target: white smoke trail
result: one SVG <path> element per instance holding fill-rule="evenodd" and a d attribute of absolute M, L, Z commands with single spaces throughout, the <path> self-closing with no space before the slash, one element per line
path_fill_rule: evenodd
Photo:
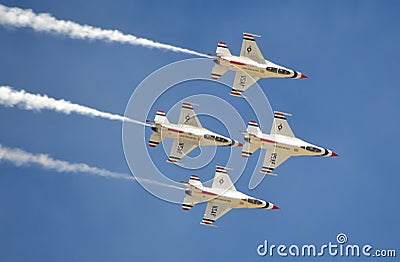
<path fill-rule="evenodd" d="M 5 160 L 10 162 L 17 166 L 27 165 L 32 164 L 37 164 L 47 169 L 51 169 L 60 172 L 81 172 L 103 176 L 108 177 L 128 179 L 131 178 L 125 174 L 112 172 L 107 170 L 95 167 L 92 167 L 86 164 L 80 163 L 70 163 L 66 161 L 58 160 L 52 158 L 46 154 L 37 154 L 37 155 L 30 153 L 18 148 L 10 148 L 0 145 L 0 160 Z"/>
<path fill-rule="evenodd" d="M 0 86 L 0 104 L 8 107 L 12 107 L 17 106 L 22 109 L 29 110 L 35 110 L 39 111 L 43 109 L 52 110 L 66 114 L 69 114 L 73 112 L 78 114 L 95 117 L 100 117 L 112 120 L 126 121 L 137 124 L 150 126 L 152 126 L 143 122 L 115 114 L 100 111 L 92 108 L 77 104 L 62 99 L 60 100 L 48 97 L 47 95 L 36 94 L 32 94 L 28 93 L 23 90 L 19 91 L 14 90 L 12 87 L 6 86 Z"/>
<path fill-rule="evenodd" d="M 66 161 L 60 160 L 55 159 L 46 154 L 34 154 L 30 153 L 18 148 L 13 148 L 5 147 L 0 144 L 0 161 L 2 160 L 7 161 L 17 166 L 36 164 L 46 169 L 53 170 L 61 172 L 84 173 L 106 177 L 112 178 L 132 180 L 137 180 L 143 182 L 166 187 L 177 189 L 184 189 L 177 186 L 148 179 L 144 178 L 130 176 L 129 174 L 124 173 L 120 173 L 109 171 L 105 169 L 90 166 L 86 164 L 82 163 L 71 163 Z"/>
<path fill-rule="evenodd" d="M 163 49 L 171 51 L 185 53 L 205 57 L 209 57 L 206 55 L 195 51 L 166 44 L 156 42 L 146 39 L 137 37 L 133 35 L 125 34 L 117 30 L 107 30 L 87 25 L 81 25 L 71 21 L 59 20 L 46 13 L 36 14 L 30 9 L 22 9 L 15 7 L 8 7 L 0 4 L 0 24 L 7 26 L 18 27 L 29 27 L 36 31 L 53 33 L 78 39 L 102 40 L 106 41 L 124 43 L 134 45 L 138 45 L 150 48 L 154 48 Z"/>

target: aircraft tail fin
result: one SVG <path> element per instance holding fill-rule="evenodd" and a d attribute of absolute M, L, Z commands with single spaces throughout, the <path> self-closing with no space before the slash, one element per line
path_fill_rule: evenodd
<path fill-rule="evenodd" d="M 228 48 L 227 44 L 224 42 L 219 42 L 217 47 L 216 52 L 217 56 L 232 56 L 231 53 Z"/>

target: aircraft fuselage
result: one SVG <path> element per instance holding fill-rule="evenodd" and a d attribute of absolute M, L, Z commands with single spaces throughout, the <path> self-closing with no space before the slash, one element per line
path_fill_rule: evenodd
<path fill-rule="evenodd" d="M 217 56 L 214 58 L 214 62 L 222 66 L 226 67 L 230 70 L 234 71 L 238 71 L 240 70 L 244 71 L 250 75 L 259 77 L 260 78 L 306 78 L 306 76 L 301 73 L 296 71 L 276 64 L 271 62 L 272 61 L 265 60 L 265 64 L 259 63 L 246 57 L 234 56 L 228 56 L 230 57 L 222 56 Z"/>
<path fill-rule="evenodd" d="M 161 134 L 162 139 L 169 138 L 188 141 L 194 142 L 200 146 L 206 146 L 210 145 L 219 146 L 239 146 L 240 143 L 230 138 L 220 135 L 209 130 L 205 128 L 200 128 L 192 126 L 184 125 L 179 125 L 170 123 L 166 124 L 157 124 L 151 129 L 154 131 Z"/>
<path fill-rule="evenodd" d="M 195 199 L 199 202 L 211 202 L 228 206 L 231 208 L 255 208 L 274 209 L 279 208 L 273 204 L 263 200 L 256 199 L 241 192 L 233 190 L 226 190 L 218 188 L 202 187 L 202 189 L 193 186 L 187 189 L 186 189 L 185 193 Z"/>
<path fill-rule="evenodd" d="M 279 135 L 263 134 L 257 136 L 253 134 L 248 134 L 250 135 L 244 139 L 248 142 L 255 143 L 260 143 L 262 148 L 266 149 L 267 148 L 271 148 L 272 145 L 276 148 L 293 156 L 335 156 L 336 154 L 332 151 L 328 149 L 318 146 L 312 144 L 304 141 L 298 138 Z"/>

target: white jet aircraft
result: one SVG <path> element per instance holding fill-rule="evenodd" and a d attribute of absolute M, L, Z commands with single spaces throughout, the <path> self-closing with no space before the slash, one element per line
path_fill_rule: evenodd
<path fill-rule="evenodd" d="M 232 88 L 231 95 L 241 97 L 241 94 L 261 78 L 307 78 L 307 76 L 300 72 L 279 65 L 265 59 L 262 54 L 255 41 L 254 37 L 261 37 L 255 34 L 243 33 L 243 39 L 240 56 L 236 56 L 232 55 L 227 46 L 227 44 L 223 42 L 219 42 L 216 51 L 216 55 L 209 55 L 213 58 L 216 65 L 213 66 L 211 75 L 214 80 L 218 79 L 229 70 L 237 71 Z"/>
<path fill-rule="evenodd" d="M 164 138 L 172 138 L 174 140 L 169 157 L 167 162 L 179 164 L 179 160 L 188 154 L 198 146 L 243 146 L 243 144 L 237 141 L 213 132 L 205 128 L 203 128 L 193 108 L 191 103 L 183 102 L 178 124 L 173 124 L 168 121 L 164 111 L 160 110 L 157 111 L 154 121 L 147 121 L 152 123 L 152 130 L 154 131 L 149 140 L 149 146 L 156 147 Z"/>
<path fill-rule="evenodd" d="M 180 182 L 187 186 L 185 193 L 186 195 L 183 201 L 182 208 L 185 210 L 189 210 L 199 202 L 207 202 L 207 206 L 201 224 L 211 226 L 217 220 L 234 208 L 254 208 L 271 210 L 280 208 L 278 206 L 266 201 L 257 199 L 241 192 L 237 191 L 228 174 L 225 167 L 217 166 L 215 175 L 212 186 L 211 188 L 203 186 L 197 175 L 192 175 L 188 182 Z"/>
<path fill-rule="evenodd" d="M 270 134 L 263 134 L 258 125 L 255 121 L 251 121 L 248 123 L 247 132 L 244 132 L 246 142 L 243 147 L 242 152 L 243 157 L 247 158 L 254 152 L 260 148 L 263 148 L 267 150 L 261 171 L 262 173 L 276 175 L 271 172 L 275 169 L 290 157 L 293 156 L 329 156 L 333 157 L 339 155 L 331 150 L 311 144 L 295 137 L 287 121 L 285 116 L 290 116 L 290 114 L 274 111 L 274 118 L 271 129 Z"/>

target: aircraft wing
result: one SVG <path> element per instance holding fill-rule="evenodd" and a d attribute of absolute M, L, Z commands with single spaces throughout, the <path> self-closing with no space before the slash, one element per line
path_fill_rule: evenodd
<path fill-rule="evenodd" d="M 178 123 L 178 125 L 190 125 L 196 127 L 202 128 L 202 126 L 194 110 L 193 109 L 192 104 L 187 102 L 183 102 L 181 111 Z"/>
<path fill-rule="evenodd" d="M 259 63 L 264 64 L 266 63 L 264 58 L 254 38 L 254 36 L 258 36 L 253 34 L 243 33 L 243 40 L 241 49 L 240 56 L 246 57 Z"/>
<path fill-rule="evenodd" d="M 198 143 L 197 143 L 190 141 L 174 139 L 170 153 L 169 157 L 167 161 L 173 163 L 177 163 L 180 159 L 188 154 L 192 151 L 197 147 L 198 147 Z"/>
<path fill-rule="evenodd" d="M 270 173 L 289 158 L 291 155 L 278 149 L 274 146 L 270 146 L 272 147 L 267 147 L 267 149 L 264 160 L 263 165 L 261 172 L 266 174 Z"/>
<path fill-rule="evenodd" d="M 285 116 L 290 114 L 274 111 L 274 118 L 271 129 L 270 133 L 273 134 L 277 134 L 286 136 L 291 137 L 295 137 L 292 130 L 291 130 L 290 126 L 287 121 Z"/>
<path fill-rule="evenodd" d="M 201 224 L 206 225 L 212 225 L 213 223 L 224 215 L 232 209 L 232 208 L 229 207 L 221 204 L 220 203 L 216 203 L 213 201 L 209 201 L 211 202 L 208 202 Z"/>
<path fill-rule="evenodd" d="M 217 166 L 216 169 L 215 176 L 213 181 L 212 188 L 216 188 L 236 190 L 235 186 L 234 185 L 226 171 L 226 169 L 225 167 Z"/>
<path fill-rule="evenodd" d="M 259 77 L 250 75 L 242 71 L 236 71 L 234 82 L 232 88 L 231 95 L 237 96 L 241 96 L 241 93 L 245 91 L 257 81 L 260 79 Z"/>

